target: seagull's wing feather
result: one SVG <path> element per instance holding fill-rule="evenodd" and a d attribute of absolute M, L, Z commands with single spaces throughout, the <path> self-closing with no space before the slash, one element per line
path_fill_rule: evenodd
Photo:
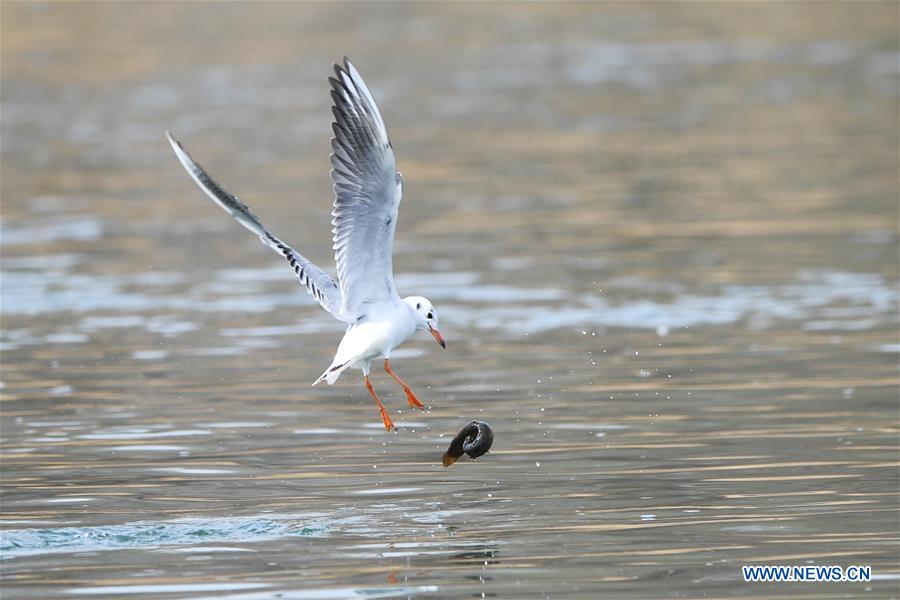
<path fill-rule="evenodd" d="M 223 188 L 197 163 L 192 159 L 179 142 L 166 132 L 167 139 L 180 162 L 194 181 L 212 200 L 230 214 L 243 226 L 260 237 L 261 241 L 284 257 L 289 263 L 301 283 L 319 304 L 338 319 L 345 320 L 341 313 L 341 292 L 335 280 L 310 261 L 269 232 L 255 215 L 236 197 Z"/>
<path fill-rule="evenodd" d="M 333 245 L 343 305 L 341 312 L 350 319 L 364 315 L 367 305 L 398 297 L 392 270 L 393 241 L 402 191 L 402 178 L 395 168 L 395 158 L 383 120 L 371 94 L 354 66 L 345 57 L 343 65 L 334 65 L 335 77 L 330 78 L 334 114 L 331 164 L 335 201 L 332 213 Z"/>

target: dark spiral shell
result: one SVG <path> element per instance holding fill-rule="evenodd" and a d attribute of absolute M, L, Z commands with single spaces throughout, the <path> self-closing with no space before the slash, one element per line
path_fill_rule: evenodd
<path fill-rule="evenodd" d="M 444 453 L 442 462 L 444 467 L 450 466 L 460 457 L 465 454 L 474 459 L 486 454 L 492 446 L 493 440 L 493 432 L 489 424 L 483 421 L 472 421 L 460 430 L 451 442 L 448 450 Z"/>

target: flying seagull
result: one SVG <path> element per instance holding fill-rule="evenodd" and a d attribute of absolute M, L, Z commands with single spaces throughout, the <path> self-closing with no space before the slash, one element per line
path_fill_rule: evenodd
<path fill-rule="evenodd" d="M 217 183 L 167 131 L 166 136 L 178 159 L 196 184 L 216 203 L 246 228 L 260 237 L 263 243 L 284 257 L 310 295 L 330 314 L 348 326 L 331 364 L 312 385 L 325 381 L 332 385 L 347 368 L 361 369 L 366 387 L 377 404 L 385 427 L 389 431 L 395 426 L 368 379 L 372 361 L 383 357 L 384 370 L 403 388 L 411 407 L 425 408 L 409 387 L 390 367 L 390 352 L 418 331 L 428 331 L 442 348 L 447 346 L 438 329 L 438 318 L 431 301 L 421 296 L 399 297 L 394 281 L 392 265 L 393 241 L 402 194 L 402 176 L 395 168 L 395 157 L 384 122 L 372 95 L 353 64 L 345 57 L 342 65 L 334 65 L 335 76 L 329 78 L 333 103 L 331 173 L 335 198 L 332 213 L 332 230 L 337 276 L 336 280 L 269 231 L 247 206 Z"/>

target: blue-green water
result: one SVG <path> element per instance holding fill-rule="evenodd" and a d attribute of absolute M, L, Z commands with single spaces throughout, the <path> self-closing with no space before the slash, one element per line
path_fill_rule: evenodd
<path fill-rule="evenodd" d="M 43 553 L 63 553 L 134 549 L 157 549 L 162 546 L 178 552 L 180 546 L 234 542 L 258 542 L 291 536 L 313 536 L 326 534 L 327 527 L 310 516 L 306 517 L 306 522 L 301 521 L 302 515 L 293 516 L 269 515 L 258 517 L 222 517 L 188 518 L 171 521 L 125 523 L 120 525 L 85 527 L 63 527 L 39 529 L 16 529 L 4 532 L 0 545 L 3 557 L 8 559 Z M 227 547 L 220 549 L 205 547 L 205 552 L 230 551 Z"/>

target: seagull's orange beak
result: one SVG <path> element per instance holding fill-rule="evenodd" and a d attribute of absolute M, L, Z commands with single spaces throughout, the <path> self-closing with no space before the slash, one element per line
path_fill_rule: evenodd
<path fill-rule="evenodd" d="M 434 328 L 429 325 L 429 331 L 436 341 L 442 348 L 446 348 L 446 344 L 442 336 L 437 329 Z"/>

